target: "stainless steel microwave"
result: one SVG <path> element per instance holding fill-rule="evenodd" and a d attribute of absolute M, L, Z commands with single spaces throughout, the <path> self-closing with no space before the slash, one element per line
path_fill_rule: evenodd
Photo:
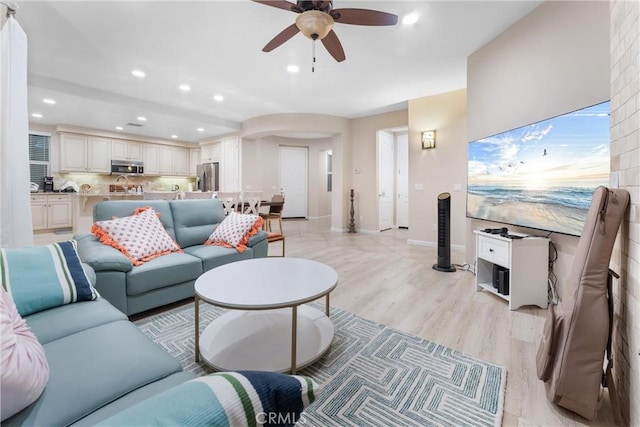
<path fill-rule="evenodd" d="M 144 167 L 143 162 L 139 161 L 131 161 L 115 160 L 111 160 L 111 175 L 143 175 L 144 171 Z"/>

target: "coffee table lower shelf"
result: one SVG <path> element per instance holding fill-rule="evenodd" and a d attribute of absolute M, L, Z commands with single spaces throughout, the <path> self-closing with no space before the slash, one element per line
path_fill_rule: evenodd
<path fill-rule="evenodd" d="M 284 309 L 252 311 L 230 310 L 214 320 L 205 328 L 200 337 L 200 354 L 203 360 L 214 369 L 221 371 L 250 370 L 261 370 L 284 373 L 292 370 L 292 351 L 291 347 L 292 335 L 292 308 L 282 308 Z M 330 319 L 321 311 L 306 305 L 301 305 L 297 309 L 296 371 L 308 366 L 322 357 L 329 349 L 334 336 L 334 326 Z"/>

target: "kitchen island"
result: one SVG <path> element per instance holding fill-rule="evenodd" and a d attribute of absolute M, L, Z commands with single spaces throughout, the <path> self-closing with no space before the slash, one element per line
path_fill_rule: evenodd
<path fill-rule="evenodd" d="M 90 192 L 88 193 L 82 193 L 78 194 L 78 201 L 75 205 L 75 211 L 73 229 L 73 234 L 90 233 L 93 222 L 93 209 L 96 204 L 103 201 L 114 200 L 125 200 L 129 199 L 136 200 L 143 200 L 143 194 L 135 193 L 113 192 Z"/>

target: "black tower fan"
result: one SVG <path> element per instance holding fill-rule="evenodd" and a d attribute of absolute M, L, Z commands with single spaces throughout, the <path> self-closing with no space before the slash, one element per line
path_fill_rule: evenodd
<path fill-rule="evenodd" d="M 446 192 L 438 195 L 438 243 L 437 264 L 432 265 L 434 270 L 445 272 L 454 272 L 457 270 L 451 265 L 450 252 L 450 203 L 451 197 L 450 193 Z"/>

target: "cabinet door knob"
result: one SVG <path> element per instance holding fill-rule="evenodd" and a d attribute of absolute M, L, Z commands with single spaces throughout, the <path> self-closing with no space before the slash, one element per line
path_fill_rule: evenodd
<path fill-rule="evenodd" d="M 494 249 L 490 248 L 489 247 L 489 252 L 494 252 Z"/>

